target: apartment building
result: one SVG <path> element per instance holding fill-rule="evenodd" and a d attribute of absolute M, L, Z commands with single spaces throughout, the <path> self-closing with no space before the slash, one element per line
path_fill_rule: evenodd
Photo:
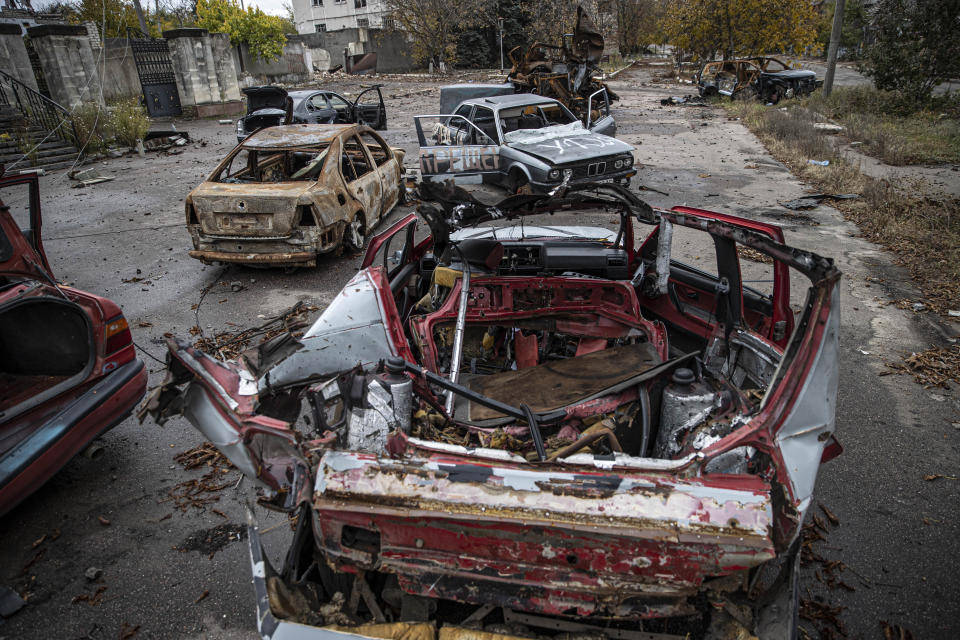
<path fill-rule="evenodd" d="M 294 19 L 298 33 L 302 34 L 341 30 L 351 28 L 382 28 L 383 3 L 379 0 L 293 0 Z"/>

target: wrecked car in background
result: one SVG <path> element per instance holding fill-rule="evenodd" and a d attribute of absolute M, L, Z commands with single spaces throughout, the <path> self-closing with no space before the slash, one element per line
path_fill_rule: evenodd
<path fill-rule="evenodd" d="M 247 99 L 247 113 L 236 122 L 237 142 L 241 142 L 249 135 L 263 128 L 287 124 L 365 124 L 376 130 L 386 130 L 386 111 L 380 84 L 362 90 L 353 102 L 338 93 L 327 90 L 306 90 L 288 91 L 280 87 L 272 86 L 249 87 L 242 90 Z M 374 91 L 377 99 L 360 102 L 364 97 L 373 98 Z"/>
<path fill-rule="evenodd" d="M 203 183 L 190 192 L 185 201 L 186 224 L 194 246 L 189 255 L 206 263 L 219 262 L 288 267 L 315 266 L 317 256 L 346 246 L 358 250 L 364 245 L 368 232 L 402 200 L 406 189 L 402 181 L 403 150 L 392 148 L 367 126 L 302 124 L 270 127 L 250 135 L 228 155 Z"/>
<path fill-rule="evenodd" d="M 755 97 L 765 102 L 776 103 L 781 99 L 808 95 L 822 85 L 822 80 L 817 80 L 815 72 L 804 69 L 795 69 L 776 58 L 768 57 L 756 57 L 743 59 L 707 62 L 701 69 L 695 78 L 700 96 L 722 95 L 733 97 Z"/>
<path fill-rule="evenodd" d="M 536 42 L 524 53 L 519 46 L 509 52 L 512 68 L 505 83 L 493 84 L 469 83 L 441 86 L 440 91 L 440 113 L 452 113 L 457 105 L 466 100 L 515 94 L 534 94 L 556 99 L 575 115 L 587 128 L 596 130 L 599 122 L 599 132 L 614 137 L 616 133 L 616 126 L 609 107 L 619 97 L 597 77 L 603 75 L 599 64 L 604 49 L 603 38 L 582 8 L 578 8 L 577 26 L 573 34 L 566 34 L 562 46 Z"/>
<path fill-rule="evenodd" d="M 672 640 L 724 629 L 725 637 L 793 638 L 796 634 L 798 533 L 810 504 L 819 465 L 840 452 L 833 435 L 838 377 L 839 273 L 829 259 L 784 245 L 780 227 L 694 208 L 653 209 L 621 186 L 593 185 L 553 197 L 517 195 L 493 205 L 478 202 L 460 189 L 423 183 L 421 213 L 432 235 L 418 242 L 412 213 L 372 240 L 361 268 L 303 337 L 279 336 L 226 363 L 171 337 L 168 375 L 144 408 L 160 424 L 180 412 L 262 488 L 262 505 L 298 514 L 293 542 L 279 573 L 266 560 L 255 524 L 249 528 L 260 635 L 265 638 L 459 638 L 574 637 Z M 767 295 L 744 284 L 736 247 L 745 246 L 770 257 L 773 287 Z M 708 272 L 676 260 L 672 254 L 694 235 L 713 253 Z M 618 219 L 618 229 L 558 225 L 551 213 L 577 217 L 600 213 Z M 795 319 L 790 307 L 790 271 L 810 281 L 805 304 Z"/>
<path fill-rule="evenodd" d="M 120 308 L 113 301 L 57 283 L 44 251 L 41 234 L 42 219 L 37 174 L 0 177 L 0 191 L 9 204 L 0 203 L 0 517 L 38 489 L 96 438 L 126 419 L 146 391 L 147 372 L 136 356 L 128 324 Z M 15 198 L 22 206 L 9 205 Z"/>
<path fill-rule="evenodd" d="M 569 109 L 586 125 L 589 120 L 597 121 L 605 113 L 609 117 L 609 105 L 620 98 L 598 77 L 603 75 L 600 64 L 604 48 L 604 38 L 583 8 L 578 6 L 576 26 L 573 33 L 565 36 L 562 45 L 556 45 L 536 42 L 524 53 L 521 47 L 514 48 L 508 55 L 513 67 L 507 77 L 513 84 L 517 93 L 532 93 L 557 99 Z"/>
<path fill-rule="evenodd" d="M 479 178 L 502 186 L 510 192 L 524 191 L 545 193 L 563 184 L 572 185 L 594 182 L 614 182 L 628 184 L 635 173 L 632 146 L 601 132 L 608 123 L 603 121 L 595 123 L 592 130 L 584 127 L 568 109 L 554 99 L 528 94 L 470 99 L 460 104 L 451 115 L 414 116 L 420 148 L 420 174 L 426 180 Z"/>

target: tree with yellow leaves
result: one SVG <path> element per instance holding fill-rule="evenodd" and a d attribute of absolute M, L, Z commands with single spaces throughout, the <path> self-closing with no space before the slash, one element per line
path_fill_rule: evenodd
<path fill-rule="evenodd" d="M 725 59 L 789 51 L 799 53 L 816 42 L 819 17 L 813 3 L 808 0 L 676 0 L 667 7 L 663 23 L 664 36 L 679 50 L 693 53 L 702 59 L 712 58 L 719 53 Z"/>

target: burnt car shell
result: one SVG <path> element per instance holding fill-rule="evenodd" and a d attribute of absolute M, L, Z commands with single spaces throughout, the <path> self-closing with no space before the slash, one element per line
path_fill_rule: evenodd
<path fill-rule="evenodd" d="M 809 508 L 819 464 L 840 453 L 833 435 L 838 374 L 839 274 L 831 260 L 783 245 L 782 231 L 774 225 L 687 207 L 654 210 L 621 187 L 593 185 L 552 197 L 518 195 L 493 205 L 428 186 L 421 193 L 441 202 L 420 207 L 432 236 L 417 243 L 414 216 L 404 218 L 372 240 L 361 269 L 302 339 L 280 338 L 224 364 L 184 343 L 170 340 L 170 371 L 146 408 L 159 423 L 180 412 L 264 488 L 261 504 L 299 513 L 297 533 L 280 574 L 269 568 L 252 525 L 251 550 L 262 636 L 279 638 L 295 632 L 320 639 L 334 633 L 365 635 L 364 626 L 333 626 L 320 607 L 340 591 L 344 614 L 356 622 L 383 622 L 385 608 L 405 622 L 443 622 L 447 630 L 495 616 L 484 632 L 503 634 L 499 621 L 561 631 L 588 631 L 614 638 L 639 620 L 673 619 L 711 626 L 725 623 L 727 604 L 753 611 L 733 622 L 764 640 L 796 634 L 796 561 L 800 524 Z M 457 234 L 483 224 L 563 211 L 618 211 L 621 224 L 612 243 L 605 233 Z M 682 230 L 707 234 L 714 245 L 720 274 L 712 276 L 672 258 L 672 236 Z M 743 284 L 735 246 L 747 246 L 773 258 L 774 291 L 767 297 Z M 806 303 L 795 319 L 789 307 L 790 269 L 810 280 Z M 629 279 L 601 271 L 621 257 Z M 457 340 L 471 359 L 454 366 Z M 761 585 L 766 594 L 753 600 L 743 585 Z M 635 224 L 650 231 L 635 243 Z M 689 306 L 697 297 L 708 313 Z M 556 434 L 573 428 L 569 441 Z"/>
<path fill-rule="evenodd" d="M 402 150 L 392 148 L 367 126 L 346 124 L 300 124 L 266 128 L 252 135 L 232 151 L 208 177 L 185 198 L 186 224 L 194 246 L 190 256 L 205 262 L 241 263 L 288 267 L 315 266 L 317 255 L 341 249 L 345 244 L 359 250 L 367 235 L 404 197 Z"/>
<path fill-rule="evenodd" d="M 749 93 L 766 102 L 777 102 L 783 98 L 791 98 L 809 94 L 822 85 L 822 81 L 817 80 L 815 72 L 805 69 L 794 69 L 776 57 L 756 57 L 723 61 L 712 61 L 704 64 L 695 79 L 701 96 L 720 95 L 736 97 Z"/>
<path fill-rule="evenodd" d="M 0 517 L 29 496 L 92 441 L 127 417 L 145 393 L 147 376 L 143 363 L 137 360 L 127 322 L 118 306 L 110 300 L 56 283 L 42 246 L 38 177 L 31 175 L 0 177 L 0 195 L 7 196 L 15 189 L 25 190 L 28 214 L 18 223 L 0 200 L 0 390 Z"/>

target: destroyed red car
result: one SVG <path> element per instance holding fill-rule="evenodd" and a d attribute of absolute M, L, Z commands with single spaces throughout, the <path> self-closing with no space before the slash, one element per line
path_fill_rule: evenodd
<path fill-rule="evenodd" d="M 42 246 L 40 201 L 37 175 L 0 177 L 0 189 L 7 198 L 17 190 L 19 225 L 9 206 L 0 201 L 0 405 L 0 516 L 7 512 L 41 486 L 96 437 L 123 421 L 145 394 L 147 375 L 143 364 L 136 358 L 130 331 L 120 308 L 110 300 L 56 283 Z"/>
<path fill-rule="evenodd" d="M 263 638 L 505 638 L 549 636 L 661 640 L 747 631 L 765 639 L 796 637 L 798 533 L 810 502 L 819 465 L 840 452 L 833 435 L 838 375 L 839 273 L 830 259 L 785 246 L 778 226 L 687 207 L 653 209 L 621 186 L 595 184 L 547 196 L 516 195 L 490 206 L 455 188 L 420 185 L 430 237 L 416 242 L 417 216 L 409 215 L 372 240 L 361 269 L 303 337 L 277 336 L 233 362 L 222 362 L 171 338 L 168 377 L 146 406 L 159 424 L 180 412 L 262 487 L 261 505 L 299 514 L 293 545 L 279 574 L 265 558 L 255 524 L 249 534 L 260 631 Z M 764 293 L 745 284 L 737 247 L 769 255 L 772 289 Z M 714 274 L 672 258 L 678 244 L 700 234 Z M 545 221 L 557 213 L 578 220 L 599 213 L 619 219 L 617 230 Z M 796 317 L 790 307 L 790 270 L 810 280 L 805 303 Z"/>

